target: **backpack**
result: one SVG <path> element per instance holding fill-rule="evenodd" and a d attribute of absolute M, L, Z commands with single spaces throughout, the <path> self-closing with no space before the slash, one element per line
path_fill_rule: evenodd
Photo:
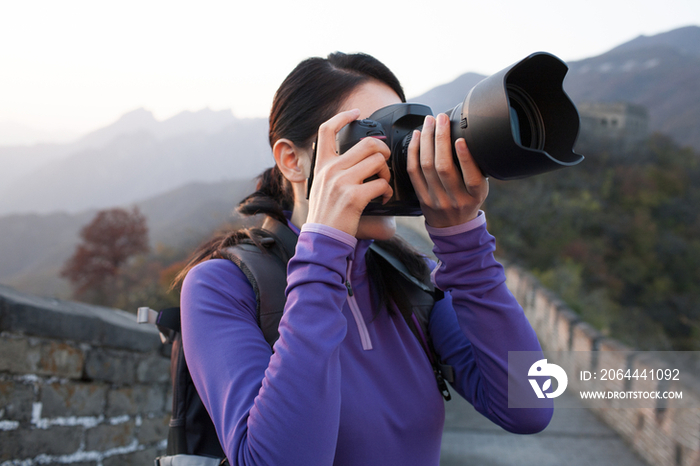
<path fill-rule="evenodd" d="M 193 384 L 182 348 L 180 328 L 180 307 L 173 307 L 158 311 L 142 306 L 138 311 L 137 322 L 157 324 L 163 343 L 172 343 L 171 358 L 171 372 L 173 392 L 172 416 L 169 427 L 166 456 L 155 459 L 156 466 L 215 466 L 228 464 L 213 424 Z M 279 336 L 278 326 L 284 310 L 287 263 L 295 251 L 297 236 L 289 227 L 270 217 L 266 217 L 261 228 L 250 231 L 256 239 L 246 240 L 217 253 L 214 257 L 228 259 L 235 263 L 247 277 L 255 293 L 258 322 L 266 340 L 272 347 Z M 438 387 L 446 401 L 452 398 L 445 382 L 454 383 L 453 367 L 442 363 L 433 346 L 428 334 L 428 324 L 433 305 L 444 296 L 441 291 L 411 275 L 405 265 L 374 242 L 367 253 L 375 255 L 376 261 L 383 273 L 390 273 L 395 276 L 402 295 L 406 297 L 412 312 L 402 311 L 402 315 L 428 356 L 435 375 Z"/>

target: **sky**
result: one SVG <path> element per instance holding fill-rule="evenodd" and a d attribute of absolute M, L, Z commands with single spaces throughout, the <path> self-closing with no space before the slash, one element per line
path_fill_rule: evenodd
<path fill-rule="evenodd" d="M 548 51 L 568 62 L 595 56 L 640 35 L 651 35 L 690 25 L 700 25 L 700 0 L 589 0 L 576 2 L 563 0 L 422 0 L 398 0 L 357 2 L 253 0 L 249 1 L 63 0 L 0 0 L 0 145 L 67 140 L 112 123 L 125 113 L 143 107 L 161 121 L 185 110 L 231 110 L 236 117 L 266 117 L 276 88 L 299 61 L 311 56 L 324 56 L 334 51 L 370 53 L 388 65 L 399 77 L 409 99 L 469 71 L 490 75 L 536 51 Z"/>

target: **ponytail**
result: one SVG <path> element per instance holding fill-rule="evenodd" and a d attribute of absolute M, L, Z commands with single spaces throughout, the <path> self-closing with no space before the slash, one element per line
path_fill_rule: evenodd
<path fill-rule="evenodd" d="M 271 217 L 284 224 L 288 223 L 284 211 L 292 211 L 294 200 L 291 184 L 282 174 L 276 165 L 267 169 L 259 176 L 255 191 L 242 200 L 236 210 L 243 215 L 248 216 L 263 214 Z M 246 239 L 256 239 L 247 229 L 242 229 L 220 233 L 198 247 L 186 265 L 177 275 L 170 286 L 171 290 L 179 288 L 188 272 L 199 263 L 220 256 L 219 251 L 237 244 Z"/>
<path fill-rule="evenodd" d="M 267 215 L 283 223 L 286 223 L 286 218 L 283 211 L 290 211 L 293 209 L 294 197 L 291 184 L 282 174 L 277 165 L 275 165 L 264 172 L 259 176 L 256 191 L 245 198 L 240 202 L 237 211 L 242 214 L 248 216 L 263 214 Z"/>

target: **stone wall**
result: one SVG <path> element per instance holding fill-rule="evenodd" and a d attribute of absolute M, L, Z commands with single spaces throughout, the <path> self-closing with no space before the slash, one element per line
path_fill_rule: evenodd
<path fill-rule="evenodd" d="M 583 370 L 594 372 L 603 368 L 646 369 L 683 366 L 681 382 L 654 381 L 646 379 L 599 382 L 586 382 L 586 387 L 582 387 L 577 379 L 570 378 L 568 389 L 635 391 L 682 391 L 683 400 L 657 400 L 656 408 L 621 408 L 619 399 L 590 401 L 588 406 L 596 415 L 617 432 L 650 464 L 657 466 L 700 466 L 700 387 L 691 374 L 697 374 L 697 369 L 687 368 L 687 362 L 677 361 L 671 366 L 667 358 L 659 358 L 654 354 L 643 353 L 640 357 L 627 358 L 632 349 L 616 341 L 605 337 L 583 321 L 558 298 L 539 285 L 536 279 L 519 268 L 510 266 L 506 270 L 508 286 L 523 307 L 527 316 L 537 333 L 544 350 L 556 352 L 558 356 L 569 356 L 557 358 L 556 363 L 564 367 L 568 374 L 578 374 Z M 587 355 L 584 360 L 576 355 Z"/>
<path fill-rule="evenodd" d="M 157 331 L 153 326 L 136 324 L 134 315 L 122 311 L 26 295 L 0 285 L 0 465 L 71 464 L 86 466 L 136 465 L 153 464 L 153 459 L 164 451 L 171 406 L 168 348 L 162 345 Z"/>

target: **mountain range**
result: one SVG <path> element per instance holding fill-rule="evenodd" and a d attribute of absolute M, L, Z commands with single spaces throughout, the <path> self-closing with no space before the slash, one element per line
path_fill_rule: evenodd
<path fill-rule="evenodd" d="M 194 182 L 214 182 L 255 176 L 273 163 L 267 140 L 267 121 L 263 119 L 236 119 L 230 111 L 214 111 L 184 112 L 164 121 L 157 121 L 149 111 L 139 109 L 126 114 L 113 124 L 94 132 L 71 144 L 45 144 L 28 147 L 0 147 L 0 214 L 21 213 L 79 212 L 87 209 L 130 204 Z M 574 103 L 626 101 L 646 106 L 649 110 L 651 130 L 666 133 L 682 145 L 700 146 L 700 26 L 690 26 L 649 37 L 641 36 L 596 57 L 570 63 L 564 86 Z M 434 111 L 444 111 L 462 102 L 469 89 L 485 77 L 474 73 L 466 73 L 450 83 L 444 84 L 410 100 L 430 105 Z"/>
<path fill-rule="evenodd" d="M 570 71 L 565 82 L 565 87 L 574 102 L 602 102 L 625 101 L 641 105 L 649 110 L 650 130 L 670 135 L 677 143 L 694 147 L 696 151 L 700 150 L 700 27 L 693 26 L 679 29 L 651 37 L 642 36 L 615 48 L 605 54 L 570 64 Z"/>
<path fill-rule="evenodd" d="M 184 112 L 164 121 L 158 121 L 145 109 L 137 109 L 123 116 L 115 123 L 68 144 L 42 144 L 29 147 L 0 147 L 0 281 L 26 291 L 46 295 L 66 295 L 68 285 L 58 277 L 58 270 L 74 249 L 80 228 L 91 220 L 97 209 L 137 204 L 148 218 L 151 242 L 176 247 L 197 241 L 231 216 L 234 206 L 253 186 L 251 179 L 273 163 L 268 143 L 266 119 L 238 119 L 229 111 Z M 575 103 L 590 101 L 627 101 L 647 106 L 652 130 L 667 133 L 680 143 L 700 149 L 700 27 L 692 26 L 649 37 L 641 36 L 599 56 L 571 63 L 564 87 Z M 455 80 L 409 100 L 430 105 L 436 111 L 444 111 L 461 102 L 470 88 L 486 76 L 467 72 Z"/>
<path fill-rule="evenodd" d="M 623 101 L 641 105 L 648 109 L 650 121 L 650 131 L 670 135 L 678 144 L 691 146 L 700 151 L 700 26 L 689 26 L 653 36 L 641 36 L 617 47 L 599 56 L 568 63 L 569 71 L 564 81 L 564 88 L 575 104 L 586 102 L 616 102 Z M 473 73 L 466 73 L 450 83 L 440 86 L 412 99 L 431 106 L 434 111 L 446 111 L 461 102 L 472 87 L 485 76 Z"/>
<path fill-rule="evenodd" d="M 194 182 L 216 182 L 234 179 L 251 179 L 273 163 L 267 140 L 267 122 L 263 119 L 235 119 L 230 111 L 213 112 L 207 109 L 195 113 L 185 112 L 161 122 L 156 121 L 151 112 L 139 109 L 125 115 L 112 125 L 89 134 L 77 142 L 69 144 L 13 148 L 0 148 L 0 167 L 4 168 L 0 175 L 0 215 L 15 213 L 48 213 L 60 211 L 75 213 L 88 209 L 130 204 Z"/>

